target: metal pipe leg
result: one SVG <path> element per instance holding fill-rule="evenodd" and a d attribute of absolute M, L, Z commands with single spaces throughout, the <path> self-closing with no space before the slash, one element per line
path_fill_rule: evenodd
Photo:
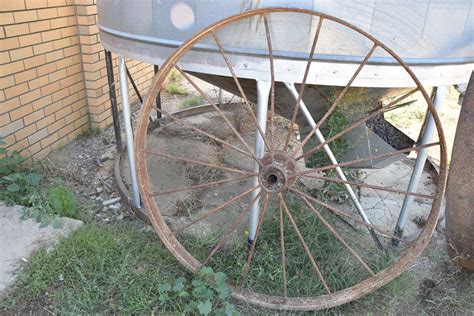
<path fill-rule="evenodd" d="M 135 207 L 140 208 L 140 197 L 138 187 L 138 183 L 136 174 L 134 154 L 133 131 L 132 133 L 131 116 L 128 89 L 127 74 L 125 62 L 125 58 L 123 56 L 119 56 L 119 79 L 121 92 L 122 104 L 122 111 L 124 119 L 125 132 L 126 136 L 127 151 L 128 155 L 129 165 L 133 195 L 133 202 Z"/>
<path fill-rule="evenodd" d="M 428 153 L 428 148 L 419 150 L 413 173 L 410 180 L 407 191 L 410 192 L 415 193 L 417 190 L 427 157 Z M 406 195 L 402 207 L 394 233 L 398 237 L 402 237 L 408 218 L 411 205 L 414 199 L 414 195 Z M 431 114 L 429 113 L 424 133 L 420 145 L 428 144 L 431 140 L 434 134 L 436 126 Z M 443 100 L 447 91 L 448 86 L 441 86 L 437 88 L 433 104 L 436 111 L 440 111 Z M 399 241 L 395 239 L 391 241 L 393 245 L 398 245 Z"/>
<path fill-rule="evenodd" d="M 371 223 L 351 186 L 348 184 L 343 184 L 349 194 L 362 219 L 368 224 L 372 224 Z M 313 128 L 317 125 L 307 108 L 303 100 L 300 100 L 299 106 L 309 125 Z M 327 144 L 322 147 L 328 156 L 332 164 L 338 164 L 337 160 L 329 146 Z M 295 87 L 293 83 L 285 83 L 286 87 L 291 93 L 296 101 L 299 96 L 299 94 Z M 383 248 L 381 243 L 377 235 L 373 229 L 369 227 L 369 231 L 371 234 L 378 247 Z M 336 167 L 335 169 L 340 179 L 344 181 L 348 181 L 343 171 L 340 167 Z M 315 134 L 321 144 L 322 143 L 326 142 L 325 138 L 318 128 L 316 129 Z"/>
<path fill-rule="evenodd" d="M 159 92 L 156 98 L 156 105 L 157 109 L 161 110 L 162 109 L 161 104 L 161 96 Z M 158 65 L 154 65 L 154 72 L 155 76 L 157 74 L 159 70 L 159 66 Z M 160 111 L 157 111 L 157 117 L 158 119 L 162 117 L 162 115 Z"/>
<path fill-rule="evenodd" d="M 263 132 L 265 133 L 267 120 L 268 103 L 271 87 L 271 82 L 267 81 L 257 81 L 257 120 Z M 258 223 L 260 208 L 260 199 L 257 199 L 251 209 L 249 229 L 249 235 L 248 240 L 250 246 L 253 242 L 255 236 Z M 261 159 L 264 155 L 264 142 L 262 137 L 258 131 L 256 132 L 255 149 L 254 153 L 257 158 Z M 253 172 L 258 173 L 260 168 L 258 163 L 254 160 L 253 165 Z M 252 180 L 252 187 L 255 187 L 259 185 L 258 177 L 254 177 Z M 252 199 L 256 198 L 260 191 L 260 188 L 252 192 Z"/>
<path fill-rule="evenodd" d="M 120 126 L 118 106 L 117 105 L 117 100 L 115 88 L 114 72 L 113 71 L 112 56 L 110 51 L 105 50 L 105 56 L 107 73 L 109 89 L 109 94 L 111 105 L 112 116 L 113 120 L 114 130 L 116 142 L 117 152 L 120 152 L 122 149 L 122 143 Z"/>

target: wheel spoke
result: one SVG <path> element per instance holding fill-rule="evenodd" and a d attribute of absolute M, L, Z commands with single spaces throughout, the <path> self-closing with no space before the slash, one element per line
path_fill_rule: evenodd
<path fill-rule="evenodd" d="M 416 197 L 429 199 L 433 199 L 436 197 L 435 196 L 405 191 L 393 189 L 386 187 L 368 184 L 351 181 L 346 181 L 339 179 L 324 177 L 319 176 L 303 175 L 305 177 L 327 181 L 339 183 L 352 185 L 360 187 L 370 188 L 376 190 L 385 191 L 400 194 L 407 195 L 411 195 Z"/>
<path fill-rule="evenodd" d="M 337 167 L 343 167 L 352 165 L 357 163 L 389 157 L 397 155 L 403 153 L 414 151 L 419 151 L 422 149 L 432 147 L 441 144 L 438 142 L 437 142 L 411 147 L 396 151 L 393 152 L 376 155 L 371 156 L 363 158 L 326 166 L 324 167 L 316 168 L 300 172 L 293 175 L 296 176 L 301 176 L 314 173 L 336 168 Z"/>
<path fill-rule="evenodd" d="M 256 190 L 259 187 L 254 187 L 228 200 L 219 206 L 205 213 L 205 214 L 176 230 L 173 233 L 175 236 L 182 232 L 182 231 L 199 222 L 221 211 L 228 206 L 232 204 L 236 201 Z"/>
<path fill-rule="evenodd" d="M 281 250 L 282 272 L 282 279 L 284 295 L 285 299 L 288 297 L 287 292 L 287 286 L 286 265 L 286 254 L 285 250 L 284 233 L 283 211 L 283 208 L 281 200 L 279 200 L 279 210 L 280 232 L 280 240 Z"/>
<path fill-rule="evenodd" d="M 382 228 L 372 224 L 369 224 L 360 219 L 357 218 L 348 213 L 326 203 L 321 201 L 294 188 L 290 188 L 289 190 L 306 198 L 338 215 L 343 216 L 349 218 L 354 221 L 369 228 L 371 228 L 376 231 L 382 236 L 388 238 L 392 238 L 400 241 L 407 244 L 411 244 L 411 243 L 388 232 Z"/>
<path fill-rule="evenodd" d="M 169 190 L 160 192 L 156 192 L 149 194 L 152 196 L 160 196 L 168 194 L 191 190 L 198 189 L 206 188 L 210 186 L 219 184 L 223 184 L 235 181 L 243 180 L 248 178 L 252 176 L 246 175 L 244 176 L 227 179 L 219 180 L 201 184 L 191 186 L 187 187 L 183 187 L 176 189 Z"/>
<path fill-rule="evenodd" d="M 279 193 L 279 198 L 288 217 L 293 226 L 298 237 L 307 255 L 321 282 L 331 298 L 332 294 L 332 293 L 327 284 L 321 272 L 319 267 L 316 262 L 299 229 L 285 202 L 281 193 Z"/>
<path fill-rule="evenodd" d="M 251 209 L 252 205 L 261 197 L 262 193 L 262 191 L 258 191 L 260 192 L 254 197 L 250 203 L 245 209 L 245 210 L 241 212 L 235 221 L 229 226 L 227 230 L 216 244 L 208 256 L 205 260 L 202 265 L 205 266 L 211 260 L 213 255 L 220 249 L 229 238 L 234 231 L 236 230 L 237 226 L 241 223 L 245 216 L 246 215 L 248 214 Z"/>
<path fill-rule="evenodd" d="M 352 84 L 363 68 L 367 63 L 373 53 L 378 46 L 375 42 L 370 50 L 349 81 L 328 110 L 315 126 L 305 138 L 298 146 L 296 150 L 295 149 L 286 162 L 287 163 L 294 158 L 297 153 L 301 150 L 325 121 L 333 112 Z"/>
<path fill-rule="evenodd" d="M 375 274 L 359 255 L 352 249 L 344 239 L 340 236 L 332 225 L 324 219 L 320 212 L 303 196 L 299 195 L 301 199 L 305 202 L 316 215 L 318 218 L 328 229 L 341 243 L 361 264 L 372 276 L 375 275 Z"/>
<path fill-rule="evenodd" d="M 330 143 L 351 131 L 357 127 L 370 120 L 371 119 L 376 117 L 381 114 L 394 109 L 398 107 L 398 103 L 410 96 L 420 89 L 416 88 L 408 92 L 395 100 L 391 102 L 386 106 L 379 109 L 373 112 L 366 117 L 362 118 L 349 127 L 344 129 L 328 139 L 324 142 L 319 144 L 310 150 L 294 159 L 299 160 L 307 157 L 311 155 L 321 149 L 326 145 Z"/>
<path fill-rule="evenodd" d="M 247 142 L 246 142 L 242 136 L 235 128 L 223 111 L 218 107 L 204 91 L 177 65 L 175 63 L 174 66 L 183 77 L 195 88 L 198 92 L 214 109 L 223 118 L 226 123 L 231 129 L 234 134 L 241 142 L 256 161 L 261 165 L 260 161 L 254 154 L 251 148 Z"/>
<path fill-rule="evenodd" d="M 220 53 L 223 57 L 226 64 L 230 72 L 239 91 L 246 107 L 263 140 L 268 150 L 270 150 L 270 146 L 264 132 L 259 124 L 254 112 L 253 111 L 249 101 L 243 89 L 231 63 L 224 49 L 220 40 L 217 35 L 214 31 L 210 31 L 210 33 L 214 39 L 219 49 Z"/>
<path fill-rule="evenodd" d="M 271 111 L 270 116 L 270 155 L 272 162 L 274 158 L 275 144 L 275 136 L 274 138 L 275 131 L 275 125 L 274 121 L 275 117 L 275 76 L 274 65 L 273 48 L 268 18 L 267 14 L 263 14 L 263 19 L 265 27 L 269 57 L 270 68 L 271 80 L 271 84 L 270 107 Z"/>
<path fill-rule="evenodd" d="M 157 111 L 163 116 L 168 117 L 174 121 L 178 122 L 191 129 L 217 142 L 228 147 L 233 149 L 242 154 L 250 158 L 255 159 L 254 155 L 252 153 L 252 155 L 233 145 L 215 136 L 196 127 L 182 119 L 160 108 L 156 108 Z"/>
<path fill-rule="evenodd" d="M 289 126 L 287 136 L 284 144 L 283 151 L 287 151 L 286 150 L 289 144 L 293 128 L 296 123 L 296 118 L 298 113 L 301 100 L 306 87 L 306 83 L 309 72 L 313 59 L 317 42 L 318 41 L 324 17 L 320 17 L 318 25 L 312 45 L 309 57 L 307 63 L 302 83 L 300 87 L 298 99 L 297 99 L 294 110 L 292 116 L 291 122 Z"/>
<path fill-rule="evenodd" d="M 252 261 L 258 237 L 260 233 L 261 226 L 267 207 L 268 202 L 270 195 L 269 193 L 266 193 L 261 209 L 255 237 L 251 245 L 251 247 L 245 264 L 243 270 L 241 283 L 240 287 L 242 288 L 246 282 Z"/>
<path fill-rule="evenodd" d="M 214 168 L 219 169 L 233 173 L 237 173 L 246 175 L 251 176 L 257 176 L 257 174 L 249 170 L 244 170 L 232 168 L 227 167 L 207 162 L 200 161 L 198 160 L 194 160 L 178 156 L 170 155 L 156 152 L 148 151 L 144 151 L 148 154 L 149 154 L 166 158 L 174 160 L 183 161 L 191 164 L 195 164 L 202 165 Z"/>

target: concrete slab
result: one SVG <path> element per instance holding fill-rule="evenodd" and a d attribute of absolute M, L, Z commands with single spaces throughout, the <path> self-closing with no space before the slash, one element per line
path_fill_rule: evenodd
<path fill-rule="evenodd" d="M 6 295 L 9 286 L 12 285 L 22 266 L 30 255 L 37 250 L 45 248 L 49 249 L 58 241 L 61 236 L 66 236 L 73 231 L 79 228 L 83 223 L 82 221 L 66 218 L 61 218 L 62 228 L 56 229 L 50 225 L 46 227 L 40 228 L 40 224 L 33 219 L 21 220 L 21 207 L 17 206 L 10 207 L 6 206 L 0 202 L 0 294 L 0 298 Z"/>

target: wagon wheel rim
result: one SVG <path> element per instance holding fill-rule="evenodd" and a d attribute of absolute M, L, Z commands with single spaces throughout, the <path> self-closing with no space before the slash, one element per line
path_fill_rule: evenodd
<path fill-rule="evenodd" d="M 140 114 L 136 137 L 136 150 L 137 169 L 143 203 L 147 211 L 151 222 L 160 238 L 176 259 L 192 272 L 196 272 L 211 261 L 214 254 L 218 252 L 228 236 L 224 235 L 217 242 L 207 258 L 200 261 L 192 255 L 178 239 L 177 234 L 198 222 L 217 213 L 246 196 L 259 189 L 258 199 L 263 201 L 255 238 L 249 249 L 246 262 L 242 270 L 241 284 L 230 283 L 233 297 L 262 307 L 286 310 L 312 310 L 329 308 L 343 304 L 359 298 L 381 287 L 401 274 L 408 266 L 423 250 L 429 241 L 437 222 L 446 183 L 446 171 L 447 167 L 446 146 L 440 120 L 427 93 L 415 75 L 403 60 L 382 43 L 362 30 L 335 17 L 309 10 L 281 8 L 266 8 L 246 12 L 227 18 L 208 27 L 180 46 L 161 68 L 160 72 L 155 76 L 151 88 Z M 382 49 L 397 61 L 413 80 L 417 87 L 404 95 L 373 115 L 380 114 L 415 92 L 421 93 L 434 120 L 439 138 L 438 142 L 402 149 L 394 153 L 375 155 L 364 159 L 374 159 L 387 157 L 404 152 L 417 151 L 429 147 L 436 146 L 440 148 L 440 168 L 435 195 L 431 196 L 372 185 L 366 187 L 381 191 L 432 199 L 432 206 L 423 228 L 415 240 L 409 243 L 404 253 L 383 270 L 374 272 L 357 253 L 318 211 L 317 206 L 323 207 L 335 214 L 347 217 L 366 228 L 373 229 L 382 236 L 400 240 L 406 242 L 384 229 L 367 223 L 325 202 L 321 201 L 293 185 L 299 177 L 310 177 L 352 185 L 365 186 L 359 183 L 322 177 L 315 174 L 314 170 L 288 172 L 288 166 L 303 158 L 307 158 L 308 153 L 298 154 L 303 147 L 329 116 L 352 84 L 363 67 L 367 64 L 375 49 Z M 220 41 L 217 31 L 234 22 L 254 16 L 260 17 L 264 22 L 269 52 L 269 63 L 271 71 L 270 120 L 269 133 L 265 133 L 257 122 L 253 110 L 248 110 L 256 129 L 256 133 L 262 136 L 268 154 L 264 158 L 271 163 L 266 163 L 252 152 L 251 147 L 230 124 L 228 124 L 235 136 L 240 142 L 240 147 L 229 143 L 196 127 L 190 126 L 181 118 L 161 109 L 161 113 L 175 121 L 183 124 L 194 131 L 250 158 L 257 162 L 262 170 L 267 166 L 275 166 L 275 154 L 284 156 L 277 162 L 285 166 L 283 171 L 292 179 L 286 179 L 281 187 L 277 189 L 271 188 L 261 180 L 258 187 L 251 187 L 172 232 L 159 210 L 155 197 L 174 192 L 155 192 L 151 189 L 150 178 L 147 167 L 147 155 L 155 155 L 181 162 L 206 166 L 234 174 L 234 178 L 195 185 L 190 189 L 198 189 L 212 185 L 222 185 L 226 183 L 250 177 L 265 177 L 248 169 L 240 169 L 204 161 L 154 152 L 146 149 L 147 133 L 154 100 L 163 87 L 165 78 L 175 68 L 202 96 L 211 105 L 215 104 L 193 81 L 180 67 L 179 62 L 181 58 L 206 36 L 212 37 L 226 63 L 243 99 L 244 106 L 251 107 L 228 58 L 224 47 Z M 371 48 L 355 73 L 336 100 L 306 138 L 297 146 L 297 150 L 287 152 L 291 129 L 290 127 L 282 151 L 277 150 L 274 137 L 275 75 L 274 75 L 271 32 L 268 26 L 268 17 L 273 13 L 286 13 L 290 12 L 304 14 L 320 18 L 300 90 L 299 97 L 296 102 L 291 121 L 294 124 L 305 88 L 309 69 L 311 65 L 322 23 L 328 20 L 344 26 L 362 35 L 374 44 Z M 291 193 L 297 197 L 367 271 L 370 276 L 345 289 L 334 291 L 328 286 L 324 276 L 299 230 L 286 198 Z M 283 295 L 275 295 L 254 291 L 244 286 L 253 259 L 260 229 L 265 226 L 264 217 L 268 200 L 271 195 L 278 200 L 278 216 L 280 220 L 280 238 Z M 303 253 L 307 256 L 327 293 L 310 297 L 292 297 L 287 294 L 287 284 L 285 248 L 285 230 L 283 223 L 283 218 L 291 224 L 301 243 Z M 341 137 L 357 124 L 363 124 L 365 117 L 327 140 L 327 144 Z M 355 161 L 315 168 L 323 171 L 339 166 L 348 166 Z M 248 213 L 248 206 L 240 214 L 236 221 Z M 313 153 L 318 151 L 326 144 L 322 143 L 315 147 Z M 231 224 L 227 232 L 233 233 L 236 225 Z M 212 106 L 216 113 L 221 114 L 218 107 Z M 225 123 L 229 123 L 224 113 L 222 117 Z M 175 190 L 189 190 L 189 187 Z"/>

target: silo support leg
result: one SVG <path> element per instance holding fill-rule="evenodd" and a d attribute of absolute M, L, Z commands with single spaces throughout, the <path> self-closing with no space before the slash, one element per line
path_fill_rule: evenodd
<path fill-rule="evenodd" d="M 271 87 L 271 81 L 257 81 L 257 120 L 263 133 L 265 133 L 266 129 L 267 120 L 268 104 Z M 256 199 L 251 209 L 249 228 L 248 244 L 251 245 L 255 237 L 258 223 L 260 207 L 260 200 L 257 196 L 261 190 L 260 188 L 253 191 L 252 196 L 252 200 Z M 256 136 L 254 153 L 257 158 L 261 159 L 264 155 L 264 141 L 261 134 L 257 131 Z M 253 161 L 253 171 L 258 174 L 260 166 L 257 161 Z M 253 187 L 259 186 L 259 182 L 258 177 L 253 177 Z"/>
<path fill-rule="evenodd" d="M 419 151 L 412 175 L 407 190 L 409 192 L 416 193 L 428 154 L 428 149 L 424 148 Z M 402 237 L 408 219 L 410 208 L 415 196 L 406 194 L 402 207 L 394 233 L 398 237 Z M 434 134 L 436 128 L 434 120 L 429 112 L 425 129 L 420 145 L 428 144 L 431 140 Z M 441 110 L 442 102 L 447 91 L 448 86 L 439 86 L 436 91 L 435 98 L 433 104 L 436 111 Z M 391 241 L 393 245 L 398 245 L 399 241 L 395 239 Z"/>
<path fill-rule="evenodd" d="M 162 117 L 162 115 L 160 111 L 162 107 L 161 104 L 161 96 L 159 92 L 156 99 L 156 106 L 158 110 L 157 111 L 157 117 L 158 119 Z M 155 76 L 157 74 L 159 70 L 159 66 L 158 65 L 154 65 L 154 72 Z"/>
<path fill-rule="evenodd" d="M 354 205 L 358 211 L 361 217 L 367 224 L 371 224 L 371 223 L 361 204 L 354 191 L 350 185 L 346 183 L 344 186 L 348 193 Z M 303 100 L 300 100 L 299 107 L 305 118 L 308 123 L 312 129 L 316 127 L 316 123 L 307 108 Z M 338 164 L 337 160 L 329 146 L 327 144 L 322 147 L 326 153 L 331 161 L 332 164 Z M 293 83 L 284 83 L 296 101 L 298 100 L 299 94 L 295 87 Z M 383 249 L 382 244 L 373 228 L 368 228 L 369 231 L 376 244 L 379 248 Z M 343 181 L 348 181 L 341 167 L 336 167 L 335 169 L 339 177 Z M 321 144 L 327 142 L 319 129 L 316 129 L 315 134 Z"/>
<path fill-rule="evenodd" d="M 119 56 L 119 78 L 122 102 L 122 111 L 124 119 L 125 133 L 126 138 L 127 150 L 130 172 L 132 188 L 133 198 L 133 203 L 136 208 L 140 208 L 140 197 L 138 188 L 138 184 L 135 166 L 134 151 L 133 134 L 131 122 L 131 115 L 128 90 L 127 73 L 125 59 L 123 56 Z"/>

